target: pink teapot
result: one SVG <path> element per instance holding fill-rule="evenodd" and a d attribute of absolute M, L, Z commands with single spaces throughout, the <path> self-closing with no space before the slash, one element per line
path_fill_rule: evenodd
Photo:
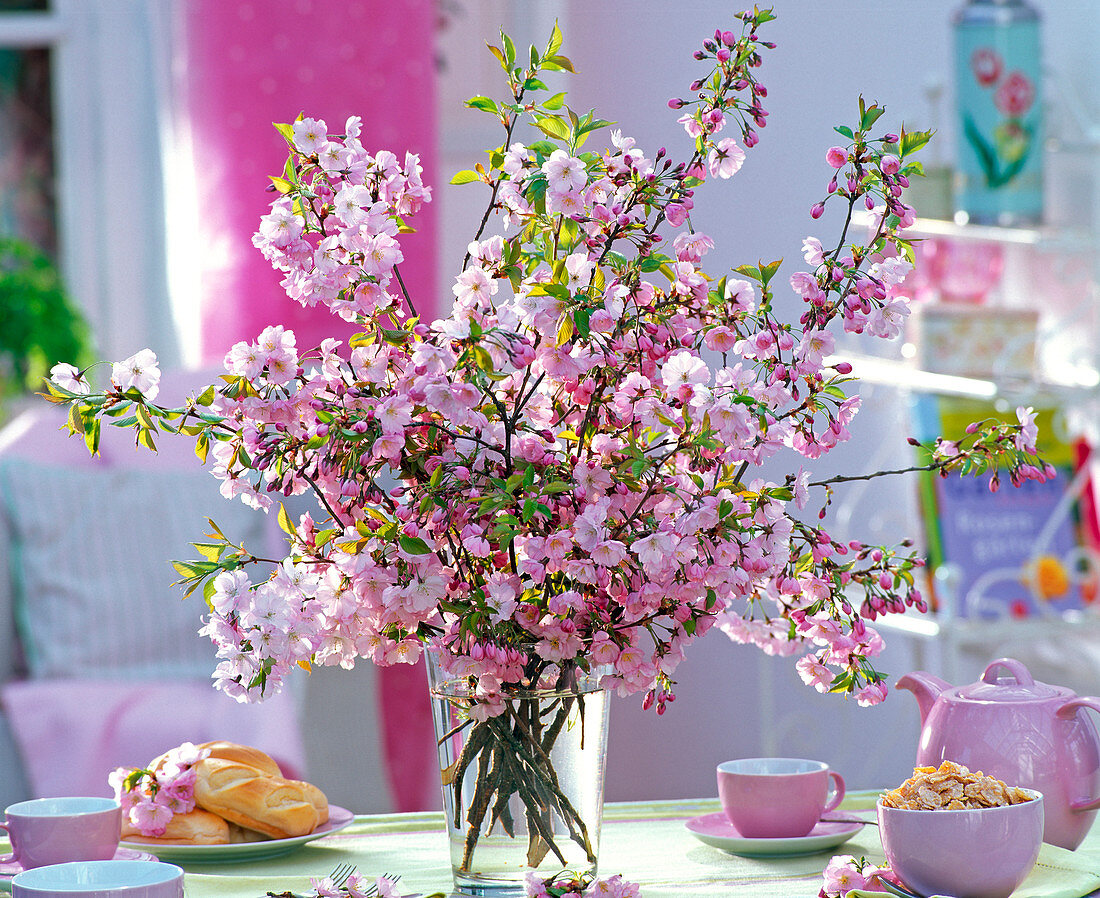
<path fill-rule="evenodd" d="M 897 688 L 912 691 L 918 702 L 922 725 L 916 760 L 917 766 L 937 766 L 947 759 L 996 777 L 1010 785 L 1035 789 L 1043 793 L 1046 817 L 1043 841 L 1074 850 L 1085 837 L 1100 806 L 1100 739 L 1091 721 L 1079 711 L 1084 707 L 1100 711 L 1100 698 L 1077 697 L 1071 690 L 1036 682 L 1025 666 L 1017 660 L 1005 657 L 989 664 L 978 682 L 955 688 L 936 676 L 919 670 L 899 678 Z"/>

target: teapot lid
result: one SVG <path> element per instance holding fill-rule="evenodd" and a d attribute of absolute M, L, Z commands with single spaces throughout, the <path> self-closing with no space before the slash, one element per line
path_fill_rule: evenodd
<path fill-rule="evenodd" d="M 957 695 L 963 699 L 976 701 L 1013 702 L 1031 701 L 1070 697 L 1074 694 L 1068 689 L 1052 686 L 1035 680 L 1024 664 L 1014 659 L 1004 658 L 992 662 L 987 666 L 980 680 L 957 690 Z"/>

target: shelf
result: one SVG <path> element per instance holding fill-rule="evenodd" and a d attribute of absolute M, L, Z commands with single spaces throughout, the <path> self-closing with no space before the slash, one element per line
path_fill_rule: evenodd
<path fill-rule="evenodd" d="M 852 367 L 852 376 L 868 383 L 903 388 L 911 391 L 986 400 L 998 398 L 1026 400 L 1030 404 L 1052 401 L 1070 402 L 1083 391 L 1095 390 L 1100 383 L 1100 372 L 1084 372 L 1076 382 L 1039 381 L 1027 378 L 1000 379 L 994 380 L 941 374 L 920 369 L 911 362 L 843 352 L 832 355 L 825 360 L 827 366 L 847 361 Z"/>
<path fill-rule="evenodd" d="M 913 225 L 904 231 L 905 238 L 947 238 L 961 242 L 975 242 L 1032 247 L 1042 251 L 1072 253 L 1082 253 L 1094 251 L 1097 245 L 1097 237 L 1079 229 L 1068 229 L 1045 225 L 1032 227 L 1007 227 L 956 222 L 952 221 L 918 217 Z M 871 213 L 860 210 L 853 213 L 853 223 L 867 227 L 873 226 L 875 220 Z"/>
<path fill-rule="evenodd" d="M 910 610 L 903 614 L 888 615 L 877 619 L 871 626 L 876 629 L 907 635 L 918 639 L 933 640 L 948 636 L 959 644 L 993 642 L 1020 636 L 1035 637 L 1065 635 L 1068 630 L 1076 634 L 1100 632 L 1100 614 L 1075 612 L 1062 616 L 988 619 L 940 618 L 933 614 L 918 615 Z"/>

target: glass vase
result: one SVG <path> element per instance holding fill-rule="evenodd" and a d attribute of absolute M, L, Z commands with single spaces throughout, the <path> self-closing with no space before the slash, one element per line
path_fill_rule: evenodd
<path fill-rule="evenodd" d="M 596 872 L 603 798 L 609 693 L 598 686 L 599 675 L 572 668 L 552 668 L 533 688 L 505 691 L 504 712 L 484 719 L 476 701 L 472 703 L 468 679 L 443 673 L 434 657 L 428 657 L 428 672 L 442 781 L 443 802 L 456 894 L 483 896 L 522 896 L 527 873 L 548 877 L 565 870 L 577 873 Z"/>

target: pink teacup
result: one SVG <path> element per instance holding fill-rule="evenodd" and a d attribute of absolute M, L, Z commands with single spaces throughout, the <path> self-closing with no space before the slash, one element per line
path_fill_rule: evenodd
<path fill-rule="evenodd" d="M 114 857 L 119 844 L 121 828 L 121 806 L 113 799 L 93 797 L 62 797 L 37 799 L 16 803 L 6 808 L 6 823 L 0 823 L 0 829 L 7 831 L 12 844 L 13 854 L 0 858 L 0 862 L 17 862 L 25 869 L 78 861 L 108 860 Z"/>
<path fill-rule="evenodd" d="M 752 758 L 727 761 L 718 765 L 717 774 L 719 796 L 725 813 L 740 835 L 747 838 L 796 838 L 808 835 L 824 813 L 837 808 L 846 793 L 843 778 L 822 762 L 801 759 L 779 758 Z M 829 779 L 834 781 L 833 795 L 829 796 Z"/>

